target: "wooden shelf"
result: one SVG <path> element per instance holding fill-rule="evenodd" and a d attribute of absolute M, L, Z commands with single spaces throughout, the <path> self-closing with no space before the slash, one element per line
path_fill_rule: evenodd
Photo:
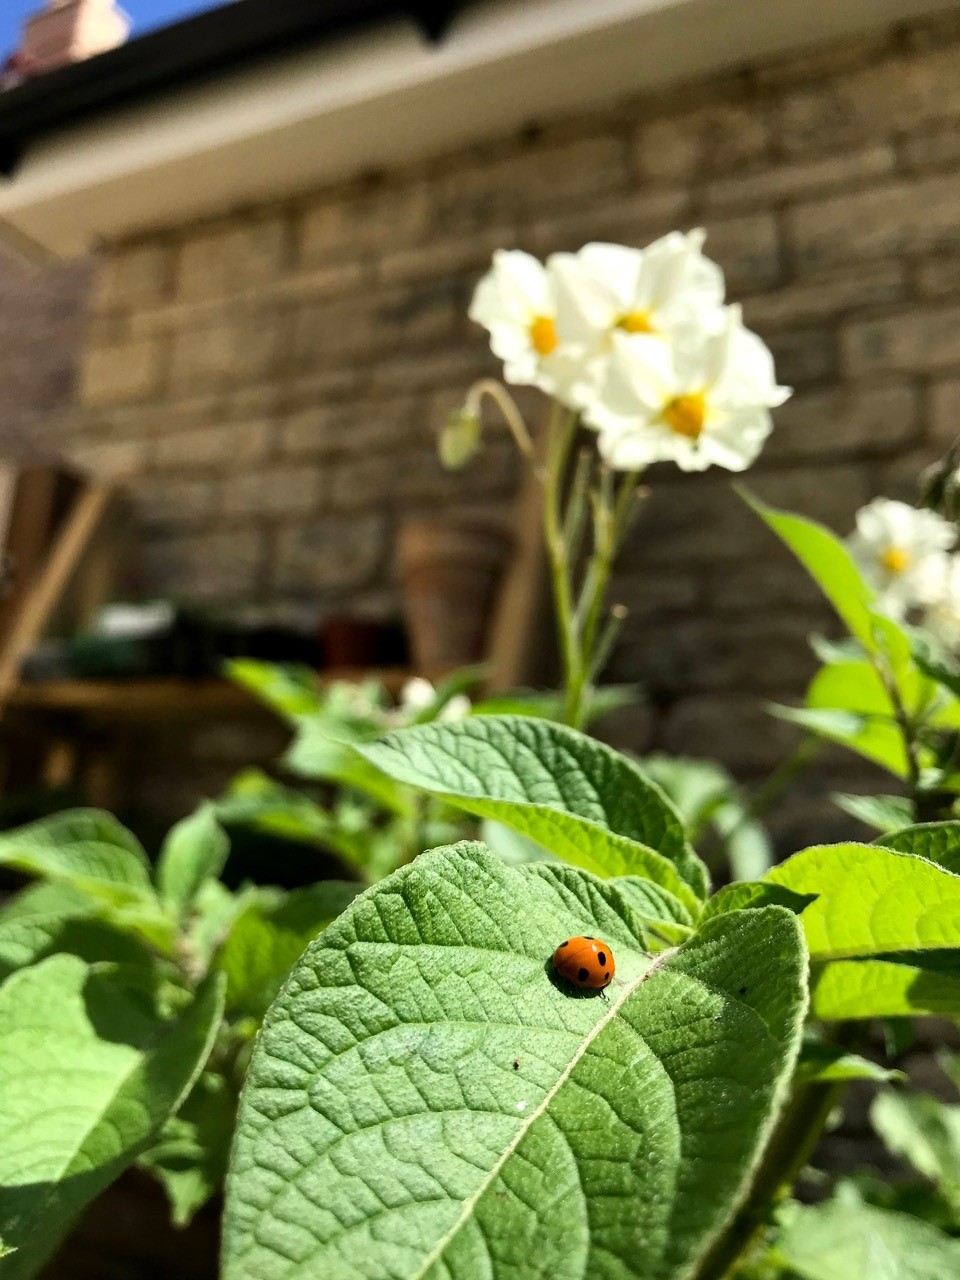
<path fill-rule="evenodd" d="M 8 705 L 11 710 L 80 716 L 104 722 L 158 720 L 186 720 L 211 716 L 233 716 L 254 715 L 267 710 L 250 692 L 225 680 L 211 678 L 195 680 L 158 678 L 152 679 L 83 680 L 77 679 L 27 682 L 19 685 L 10 694 Z M 413 673 L 403 668 L 379 669 L 332 669 L 317 673 L 323 683 L 378 679 L 394 694 Z"/>

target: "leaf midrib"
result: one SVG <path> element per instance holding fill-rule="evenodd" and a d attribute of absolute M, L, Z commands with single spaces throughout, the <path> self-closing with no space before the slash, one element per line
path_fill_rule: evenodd
<path fill-rule="evenodd" d="M 477 1205 L 537 1120 L 544 1114 L 598 1036 L 618 1014 L 624 1003 L 678 950 L 674 948 L 658 955 L 644 972 L 632 983 L 628 984 L 621 995 L 611 1003 L 611 1008 L 584 1037 L 581 1045 L 538 1105 L 520 1125 L 517 1133 L 471 1195 L 464 1203 L 456 1220 L 429 1253 L 417 1271 L 411 1274 L 409 1280 L 423 1280 L 471 1216 Z"/>

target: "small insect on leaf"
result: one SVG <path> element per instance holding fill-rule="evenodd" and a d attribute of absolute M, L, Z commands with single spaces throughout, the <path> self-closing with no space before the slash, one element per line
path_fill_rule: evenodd
<path fill-rule="evenodd" d="M 566 939 L 557 948 L 553 956 L 553 966 L 556 973 L 566 981 L 582 989 L 601 991 L 609 985 L 615 975 L 615 963 L 612 951 L 608 944 L 599 939 L 587 936 Z"/>

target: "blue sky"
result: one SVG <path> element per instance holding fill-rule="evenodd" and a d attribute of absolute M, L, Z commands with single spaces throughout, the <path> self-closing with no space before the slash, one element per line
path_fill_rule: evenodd
<path fill-rule="evenodd" d="M 217 7 L 224 0 L 119 0 L 120 5 L 134 19 L 134 34 L 140 34 L 154 27 L 165 25 L 200 10 Z M 45 6 L 46 0 L 0 0 L 0 53 L 8 52 L 18 44 L 21 22 L 29 14 Z"/>

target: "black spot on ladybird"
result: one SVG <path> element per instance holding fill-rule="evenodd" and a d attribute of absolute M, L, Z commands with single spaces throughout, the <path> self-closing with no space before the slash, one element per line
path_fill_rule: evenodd
<path fill-rule="evenodd" d="M 606 971 L 604 975 L 605 981 L 609 981 L 611 977 L 610 971 Z"/>
<path fill-rule="evenodd" d="M 569 944 L 569 939 L 564 941 L 560 944 L 560 948 L 567 947 Z"/>
<path fill-rule="evenodd" d="M 606 964 L 606 954 L 601 950 L 598 954 L 597 958 L 600 965 L 605 966 Z"/>
<path fill-rule="evenodd" d="M 589 977 L 589 971 L 585 968 L 581 968 L 578 975 L 580 982 L 585 983 Z"/>

